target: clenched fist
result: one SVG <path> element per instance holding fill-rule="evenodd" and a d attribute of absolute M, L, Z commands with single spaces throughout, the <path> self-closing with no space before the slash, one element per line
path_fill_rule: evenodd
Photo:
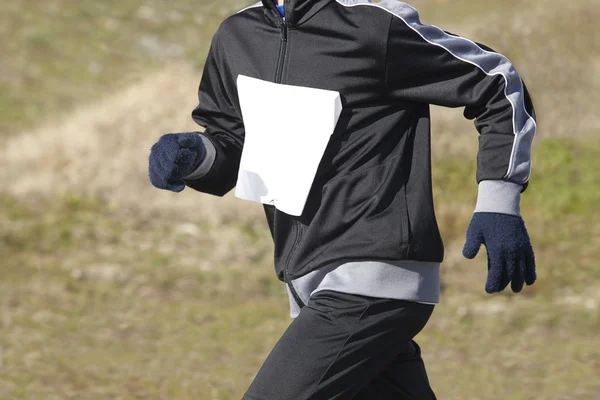
<path fill-rule="evenodd" d="M 185 187 L 183 179 L 194 171 L 200 165 L 206 154 L 206 149 L 199 132 L 186 132 L 184 133 L 172 133 L 163 135 L 158 142 L 152 146 L 149 158 L 149 177 L 151 182 L 155 187 L 176 192 L 182 191 Z"/>

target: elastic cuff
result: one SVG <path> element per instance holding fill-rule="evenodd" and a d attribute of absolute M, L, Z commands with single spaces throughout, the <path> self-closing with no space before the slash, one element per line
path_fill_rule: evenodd
<path fill-rule="evenodd" d="M 479 186 L 477 202 L 475 212 L 490 212 L 520 216 L 520 194 L 523 188 L 523 185 L 507 181 L 497 180 L 487 180 L 479 182 Z"/>
<path fill-rule="evenodd" d="M 202 134 L 199 134 L 202 140 L 206 150 L 205 157 L 196 170 L 184 178 L 186 180 L 196 180 L 201 178 L 209 172 L 214 163 L 216 155 L 216 149 L 212 142 Z"/>

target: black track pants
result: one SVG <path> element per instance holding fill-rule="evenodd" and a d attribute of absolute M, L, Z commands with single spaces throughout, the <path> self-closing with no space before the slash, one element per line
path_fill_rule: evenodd
<path fill-rule="evenodd" d="M 368 400 L 430 400 L 436 398 L 430 387 L 418 345 L 411 339 L 425 326 L 433 310 L 434 306 L 405 301 L 373 298 L 330 291 L 322 291 L 315 294 L 288 328 L 268 357 L 245 395 L 243 400 L 344 400 L 349 399 Z"/>

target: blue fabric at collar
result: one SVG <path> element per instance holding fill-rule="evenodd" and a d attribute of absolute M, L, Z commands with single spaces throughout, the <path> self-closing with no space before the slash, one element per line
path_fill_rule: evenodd
<path fill-rule="evenodd" d="M 276 5 L 277 8 L 282 17 L 284 17 L 285 13 L 284 15 L 284 6 L 282 5 Z"/>

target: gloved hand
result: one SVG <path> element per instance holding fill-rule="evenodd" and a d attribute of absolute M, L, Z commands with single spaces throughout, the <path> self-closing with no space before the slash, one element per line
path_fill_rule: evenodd
<path fill-rule="evenodd" d="M 488 212 L 476 212 L 473 216 L 467 231 L 465 245 L 463 249 L 463 255 L 469 259 L 476 257 L 482 243 L 486 246 L 488 255 L 488 275 L 485 287 L 486 292 L 491 293 L 503 291 L 510 281 L 513 292 L 521 292 L 523 284 L 532 285 L 536 279 L 535 263 L 534 254 L 524 222 L 520 216 Z"/>
<path fill-rule="evenodd" d="M 149 175 L 151 183 L 158 188 L 178 192 L 182 191 L 185 187 L 183 178 L 189 175 L 196 170 L 206 155 L 206 149 L 200 136 L 197 132 L 187 132 L 183 133 L 173 133 L 164 135 L 152 146 L 149 158 Z"/>

